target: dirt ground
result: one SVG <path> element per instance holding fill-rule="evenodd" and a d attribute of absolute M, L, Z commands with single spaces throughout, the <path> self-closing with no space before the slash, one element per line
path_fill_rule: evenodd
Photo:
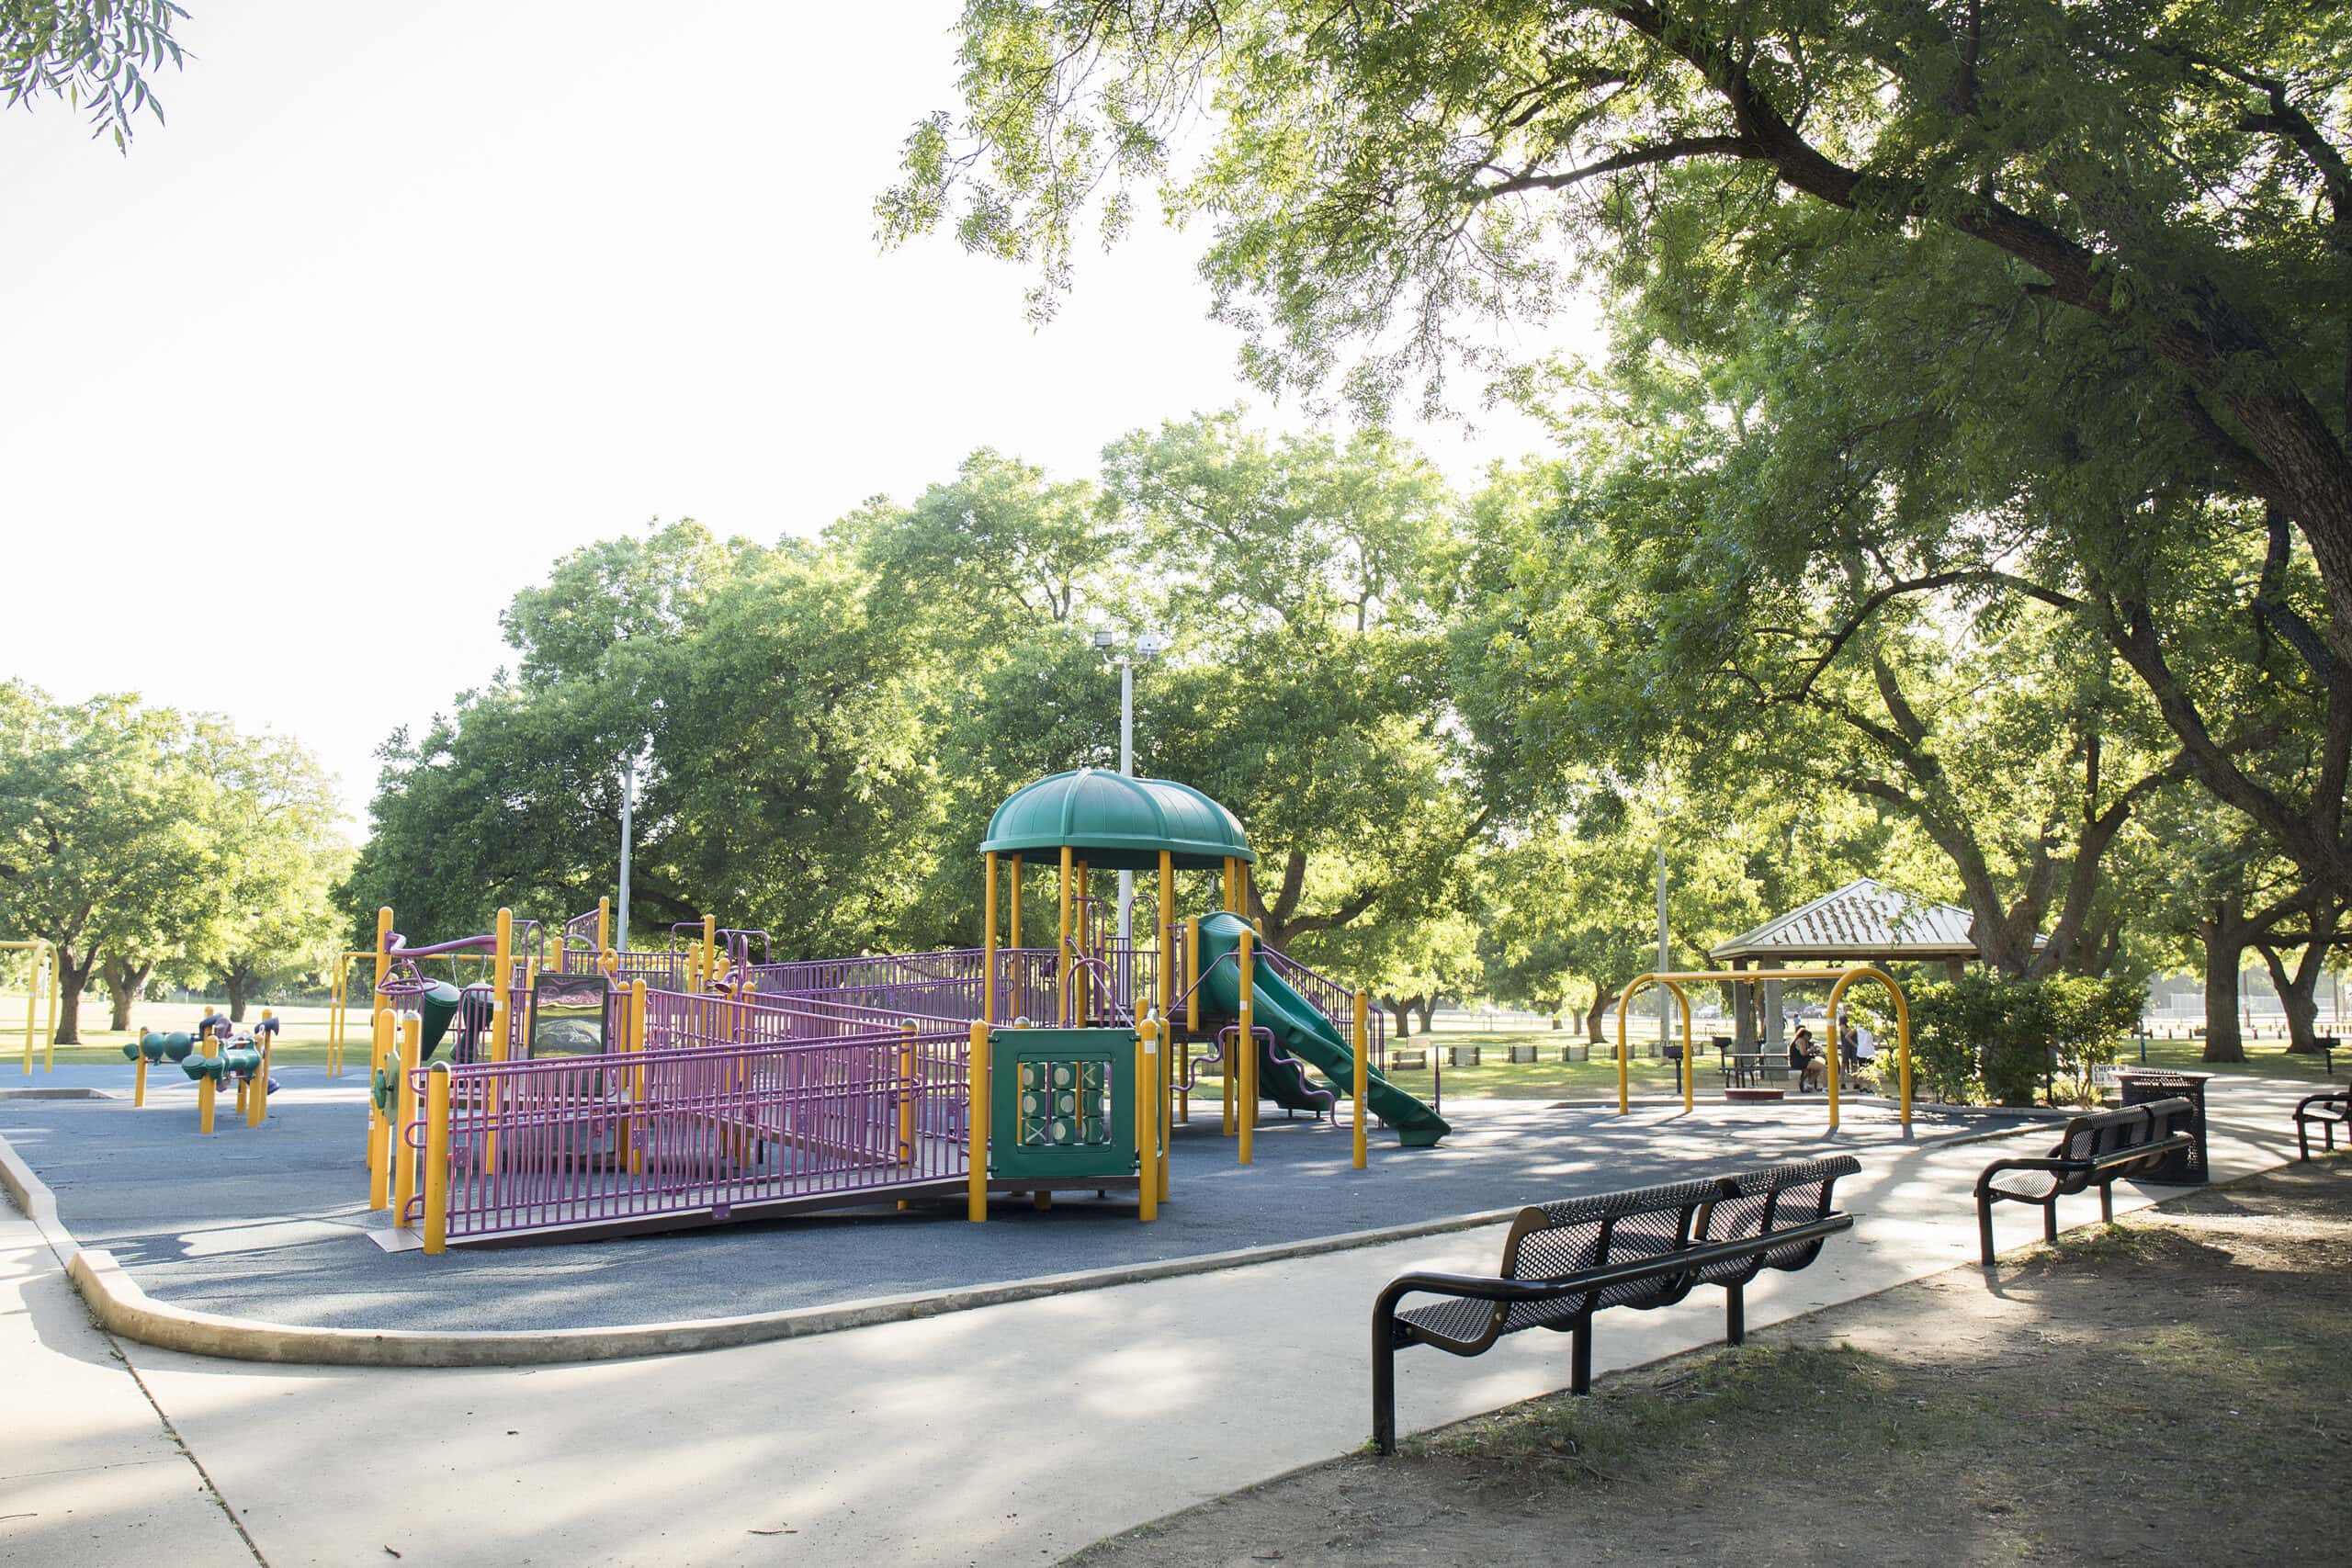
<path fill-rule="evenodd" d="M 1953 1565 L 2026 1562 L 2346 1563 L 2352 1507 L 2352 1164 L 2337 1161 L 2287 1169 L 2180 1200 L 2110 1228 L 2004 1260 L 1991 1289 L 1980 1269 L 1962 1269 L 1755 1334 L 1743 1350 L 1705 1350 L 1603 1380 L 1592 1397 L 1542 1399 L 1409 1442 L 1397 1459 L 1347 1458 L 1222 1499 L 1088 1549 L 1070 1561 L 1092 1568 L 1114 1565 L 1561 1563 Z M 2010 1210 L 2011 1234 L 2031 1213 Z"/>

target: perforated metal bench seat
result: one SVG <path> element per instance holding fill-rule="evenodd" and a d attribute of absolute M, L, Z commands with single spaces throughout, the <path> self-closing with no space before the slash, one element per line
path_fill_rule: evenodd
<path fill-rule="evenodd" d="M 1990 1268 L 1996 1259 L 1991 1213 L 1994 1203 L 2004 1201 L 2035 1204 L 2042 1209 L 2045 1240 L 2057 1239 L 2055 1206 L 2059 1198 L 2097 1188 L 2103 1219 L 2112 1221 L 2112 1183 L 2128 1176 L 2148 1179 L 2168 1154 L 2193 1146 L 2194 1105 L 2187 1099 L 2175 1098 L 2148 1104 L 2070 1118 L 2049 1156 L 1996 1160 L 1980 1174 L 1975 1186 L 1982 1264 Z"/>
<path fill-rule="evenodd" d="M 1588 1393 L 1590 1374 L 1590 1325 L 1594 1314 L 1614 1306 L 1647 1310 L 1678 1303 L 1702 1283 L 1726 1291 L 1726 1338 L 1735 1345 L 1744 1339 L 1744 1287 L 1765 1269 L 1800 1269 L 1815 1259 L 1827 1236 L 1850 1226 L 1851 1218 L 1832 1209 L 1835 1182 L 1860 1168 L 1849 1156 L 1533 1206 L 1520 1211 L 1506 1236 L 1499 1272 L 1492 1277 L 1412 1272 L 1389 1282 L 1374 1303 L 1374 1434 L 1383 1452 L 1394 1452 L 1394 1356 L 1397 1349 L 1422 1343 L 1458 1356 L 1477 1356 L 1506 1335 L 1541 1326 L 1572 1335 L 1571 1390 Z M 1428 1304 L 1399 1311 L 1400 1301 L 1417 1293 L 1441 1298 Z"/>

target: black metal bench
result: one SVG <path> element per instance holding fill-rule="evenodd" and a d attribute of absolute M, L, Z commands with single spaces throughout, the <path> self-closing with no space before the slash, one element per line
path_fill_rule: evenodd
<path fill-rule="evenodd" d="M 2293 1113 L 2301 1160 L 2309 1161 L 2311 1157 L 2308 1143 L 2309 1130 L 2317 1125 L 2323 1132 L 2324 1151 L 2332 1153 L 2335 1147 L 2334 1135 L 2336 1126 L 2347 1127 L 2347 1142 L 2352 1144 L 2352 1088 L 2309 1096 L 2298 1102 Z"/>
<path fill-rule="evenodd" d="M 2113 1220 L 2111 1184 L 2128 1176 L 2148 1177 L 2168 1154 L 2194 1146 L 2195 1107 L 2188 1099 L 2175 1098 L 2125 1109 L 2073 1117 L 2066 1123 L 2058 1143 L 2046 1156 L 1996 1160 L 1981 1173 L 1975 1186 L 1982 1265 L 1995 1264 L 1992 1205 L 2003 1200 L 2038 1205 L 2043 1210 L 2044 1239 L 2054 1243 L 2057 1237 L 2056 1200 L 2097 1187 L 2103 1220 Z"/>
<path fill-rule="evenodd" d="M 1851 1216 L 1831 1208 L 1835 1180 L 1860 1169 L 1849 1156 L 1703 1180 L 1676 1183 L 1533 1206 L 1520 1211 L 1506 1238 L 1499 1272 L 1494 1277 L 1413 1271 L 1391 1280 L 1375 1301 L 1372 1321 L 1374 1437 L 1382 1453 L 1395 1452 L 1395 1354 L 1403 1348 L 1423 1343 L 1464 1358 L 1481 1354 L 1506 1335 L 1538 1326 L 1572 1335 L 1570 1388 L 1577 1394 L 1589 1390 L 1591 1320 L 1599 1311 L 1620 1306 L 1646 1310 L 1676 1303 L 1700 1284 L 1725 1290 L 1726 1342 L 1745 1341 L 1744 1287 L 1765 1268 L 1794 1270 L 1812 1263 L 1826 1236 L 1851 1227 Z M 1398 1303 L 1415 1293 L 1447 1299 L 1401 1312 Z"/>

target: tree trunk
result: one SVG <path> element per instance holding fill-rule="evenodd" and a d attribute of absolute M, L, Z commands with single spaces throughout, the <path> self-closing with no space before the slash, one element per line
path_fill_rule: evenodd
<path fill-rule="evenodd" d="M 2201 925 L 2205 957 L 2204 967 L 2206 1040 L 2202 1058 L 2208 1064 L 2244 1063 L 2245 1057 L 2238 1009 L 2240 989 L 2239 965 L 2245 944 L 2244 930 L 2233 897 L 2217 904 Z"/>
<path fill-rule="evenodd" d="M 131 1007 L 143 994 L 143 987 L 153 972 L 153 964 L 135 965 L 119 959 L 106 961 L 102 968 L 102 979 L 109 994 L 111 1005 L 110 1029 L 121 1032 L 131 1028 Z"/>
<path fill-rule="evenodd" d="M 1416 1010 L 1419 1015 L 1422 1033 L 1426 1035 L 1432 1032 L 1431 1015 L 1438 998 L 1433 995 L 1416 999 Z"/>
<path fill-rule="evenodd" d="M 2255 943 L 2263 957 L 2289 1022 L 2289 1054 L 2319 1055 L 2316 987 L 2326 971 L 2326 957 L 2331 947 L 2338 918 L 2333 900 L 2322 897 L 2315 907 L 2326 911 L 2324 918 L 2315 915 L 2301 958 L 2292 972 L 2287 967 L 2279 945 L 2266 941 Z"/>
<path fill-rule="evenodd" d="M 1604 987 L 1597 988 L 1595 1000 L 1587 1013 L 1586 1021 L 1589 1043 L 1597 1046 L 1606 1044 L 1603 1030 L 1603 1021 L 1608 1008 L 1616 998 L 1616 993 Z"/>
<path fill-rule="evenodd" d="M 1396 1027 L 1395 1037 L 1398 1043 L 1410 1038 L 1410 1002 L 1385 996 L 1380 998 L 1380 1005 L 1393 1015 Z"/>
<path fill-rule="evenodd" d="M 59 974 L 60 1002 L 54 1044 L 69 1045 L 80 1043 L 78 1029 L 79 1010 L 83 992 L 97 965 L 96 954 L 85 954 L 77 961 L 72 949 L 61 945 L 56 951 Z"/>
<path fill-rule="evenodd" d="M 250 994 L 249 978 L 243 971 L 232 970 L 222 976 L 229 1005 L 229 1016 L 232 1023 L 243 1023 Z"/>

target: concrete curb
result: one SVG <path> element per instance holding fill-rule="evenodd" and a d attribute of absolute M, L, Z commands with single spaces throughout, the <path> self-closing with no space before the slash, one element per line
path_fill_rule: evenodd
<path fill-rule="evenodd" d="M 1513 1218 L 1519 1206 L 1254 1247 L 967 1287 L 768 1313 L 607 1327 L 516 1331 L 375 1330 L 288 1325 L 180 1307 L 153 1299 L 108 1251 L 82 1247 L 59 1221 L 53 1194 L 0 1136 L 0 1178 L 42 1231 L 99 1325 L 110 1333 L 157 1348 L 211 1357 L 258 1362 L 424 1369 L 563 1364 L 622 1359 L 723 1348 L 912 1320 L 1027 1300 L 1232 1269 L 1496 1225 Z M 2001 1137 L 2023 1129 L 2009 1127 L 1978 1136 Z"/>
<path fill-rule="evenodd" d="M 94 1087 L 37 1087 L 0 1089 L 0 1100 L 106 1100 L 119 1099 L 119 1095 Z"/>
<path fill-rule="evenodd" d="M 99 1325 L 111 1333 L 158 1348 L 212 1357 L 260 1362 L 411 1368 L 447 1368 L 578 1363 L 707 1350 L 911 1320 L 1014 1302 L 1248 1267 L 1502 1224 L 1518 1213 L 1515 1207 L 1243 1249 L 916 1294 L 906 1294 L 763 1314 L 608 1327 L 524 1331 L 369 1330 L 288 1325 L 184 1308 L 153 1299 L 108 1251 L 82 1247 L 60 1223 L 53 1194 L 0 1136 L 0 1184 L 4 1184 L 60 1258 Z"/>

